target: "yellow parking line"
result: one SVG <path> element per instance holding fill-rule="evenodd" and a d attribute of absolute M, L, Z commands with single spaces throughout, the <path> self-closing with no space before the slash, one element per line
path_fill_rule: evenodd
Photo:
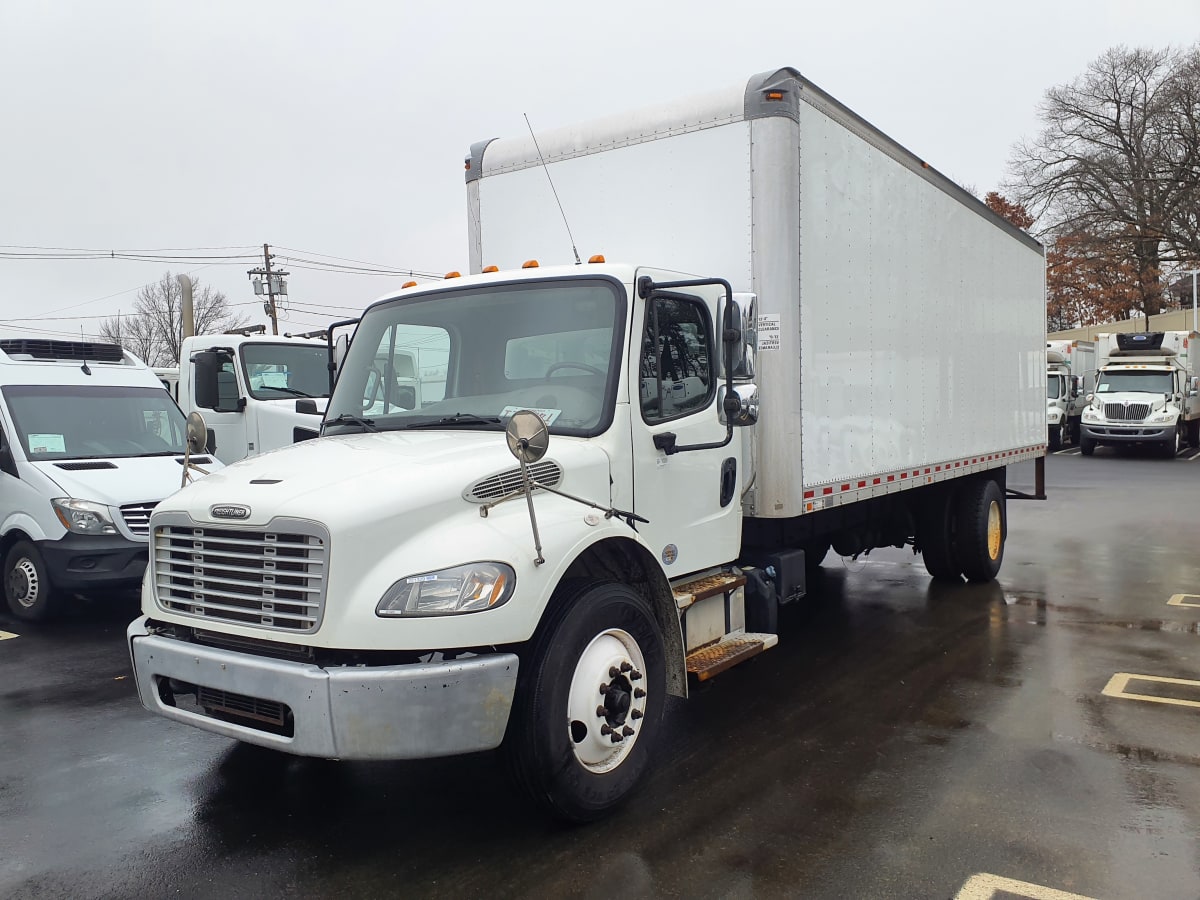
<path fill-rule="evenodd" d="M 0 641 L 5 640 L 12 639 L 20 636 L 17 634 L 4 631 L 0 631 Z"/>
<path fill-rule="evenodd" d="M 1105 696 L 1196 708 L 1200 708 L 1200 701 L 1161 697 L 1130 692 L 1126 690 L 1131 680 L 1140 680 L 1163 684 L 1185 685 L 1200 690 L 1200 681 L 1129 673 L 1115 673 L 1102 691 Z"/>
<path fill-rule="evenodd" d="M 1200 608 L 1200 594 L 1175 594 L 1167 601 L 1168 605 L 1191 608 Z M 1189 602 L 1189 598 L 1198 602 Z"/>
<path fill-rule="evenodd" d="M 1031 900 L 1093 900 L 1085 896 L 1056 889 L 985 873 L 972 875 L 955 896 L 955 900 L 991 900 L 999 892 Z"/>

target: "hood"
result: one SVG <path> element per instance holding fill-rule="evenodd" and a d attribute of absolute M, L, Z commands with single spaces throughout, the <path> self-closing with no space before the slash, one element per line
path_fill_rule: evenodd
<path fill-rule="evenodd" d="M 180 490 L 182 478 L 182 456 L 161 456 L 79 460 L 37 461 L 29 464 L 60 487 L 63 496 L 98 502 L 114 507 L 135 503 L 155 503 Z M 207 457 L 213 461 L 202 466 L 210 470 L 222 466 L 217 460 Z"/>
<path fill-rule="evenodd" d="M 236 523 L 261 527 L 278 515 L 318 521 L 335 531 L 438 507 L 465 508 L 464 491 L 483 479 L 519 469 L 502 432 L 442 431 L 412 431 L 333 436 L 292 445 L 235 463 L 189 487 L 187 492 L 159 507 L 159 511 L 178 510 L 187 511 L 196 522 L 233 523 L 210 515 L 213 506 L 238 505 L 249 508 L 249 515 Z M 555 462 L 563 472 L 558 488 L 597 503 L 609 503 L 609 459 L 601 448 L 587 440 L 555 436 L 543 461 Z"/>

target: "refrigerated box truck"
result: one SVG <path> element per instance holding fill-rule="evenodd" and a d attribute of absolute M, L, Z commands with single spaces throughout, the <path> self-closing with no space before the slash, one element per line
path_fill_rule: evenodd
<path fill-rule="evenodd" d="M 1056 452 L 1066 443 L 1078 444 L 1082 412 L 1087 403 L 1087 396 L 1094 389 L 1096 370 L 1094 342 L 1077 340 L 1055 340 L 1047 342 L 1047 403 L 1048 449 Z"/>
<path fill-rule="evenodd" d="M 1104 333 L 1097 336 L 1099 352 L 1095 391 L 1088 395 L 1088 406 L 1082 411 L 1080 447 L 1082 454 L 1091 456 L 1098 445 L 1127 446 L 1135 444 L 1152 445 L 1163 458 L 1174 459 L 1185 444 L 1200 446 L 1200 378 L 1196 350 L 1200 333 L 1184 331 Z"/>
<path fill-rule="evenodd" d="M 798 600 L 828 547 L 852 557 L 883 546 L 913 546 L 936 577 L 988 581 L 999 571 L 1007 535 L 1006 472 L 1011 464 L 1044 457 L 1046 429 L 1043 257 L 1040 245 L 789 68 L 753 77 L 729 91 L 539 136 L 546 167 L 528 138 L 475 145 L 467 162 L 472 275 L 399 290 L 368 307 L 351 340 L 323 424 L 323 438 L 232 465 L 159 508 L 152 519 L 153 561 L 129 636 L 141 701 L 155 713 L 242 741 L 301 755 L 355 759 L 434 757 L 503 747 L 521 786 L 558 817 L 594 820 L 634 793 L 659 733 L 665 700 L 777 644 L 778 606 Z M 416 409 L 376 409 L 371 388 L 381 360 L 414 351 L 438 383 Z M 551 174 L 575 236 L 595 255 L 577 265 L 546 177 Z"/>

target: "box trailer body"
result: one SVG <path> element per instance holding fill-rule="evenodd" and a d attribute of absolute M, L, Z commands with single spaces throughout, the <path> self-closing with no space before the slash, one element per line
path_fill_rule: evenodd
<path fill-rule="evenodd" d="M 1200 333 L 1184 331 L 1105 333 L 1097 335 L 1098 364 L 1095 390 L 1082 414 L 1080 447 L 1083 455 L 1092 455 L 1098 445 L 1125 446 L 1139 444 L 1154 446 L 1164 458 L 1174 459 L 1184 444 L 1200 447 L 1200 384 L 1196 348 Z"/>
<path fill-rule="evenodd" d="M 201 411 L 210 429 L 212 440 L 211 452 L 227 464 L 300 441 L 316 438 L 330 392 L 329 352 L 326 341 L 315 338 L 240 332 L 228 334 L 206 334 L 184 338 L 181 349 L 181 362 L 177 385 L 177 399 L 184 413 Z"/>
<path fill-rule="evenodd" d="M 1087 395 L 1094 390 L 1096 370 L 1095 342 L 1076 340 L 1047 341 L 1047 394 L 1048 446 L 1050 450 L 1059 450 L 1064 443 L 1078 444 L 1082 412 L 1087 403 Z"/>
<path fill-rule="evenodd" d="M 538 138 L 576 237 L 611 257 L 577 265 L 531 141 L 479 143 L 467 161 L 473 275 L 403 288 L 368 306 L 350 342 L 324 419 L 321 439 L 234 464 L 154 514 L 155 561 L 143 587 L 143 615 L 128 629 L 138 688 L 148 710 L 219 734 L 301 755 L 401 759 L 504 748 L 529 795 L 564 819 L 593 820 L 632 794 L 649 761 L 667 695 L 687 696 L 689 681 L 704 680 L 777 644 L 778 606 L 801 598 L 827 549 L 856 556 L 877 547 L 913 545 L 933 576 L 981 581 L 996 577 L 1007 533 L 1005 467 L 1045 454 L 1043 263 L 1040 246 L 791 70 L 778 70 L 724 93 Z M 415 356 L 415 407 L 380 405 L 375 389 L 381 365 L 398 371 L 406 353 Z M 269 592 L 226 577 L 220 562 L 235 545 L 253 570 L 260 555 L 271 564 Z M 515 268 L 532 257 L 568 264 Z"/>
<path fill-rule="evenodd" d="M 20 338 L 0 340 L 0 554 L 7 605 L 12 614 L 27 621 L 47 618 L 77 594 L 96 594 L 138 586 L 146 567 L 150 514 L 159 502 L 182 487 L 185 423 L 178 407 L 149 366 L 113 344 Z M 221 464 L 206 459 L 210 468 Z"/>

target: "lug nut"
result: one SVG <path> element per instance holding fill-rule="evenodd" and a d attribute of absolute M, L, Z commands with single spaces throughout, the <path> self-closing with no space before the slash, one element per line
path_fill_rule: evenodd
<path fill-rule="evenodd" d="M 620 671 L 623 673 L 631 671 L 632 667 L 628 661 L 625 661 L 620 664 Z"/>
<path fill-rule="evenodd" d="M 627 737 L 631 736 L 635 733 L 633 728 L 627 725 L 623 727 L 621 734 Z"/>
<path fill-rule="evenodd" d="M 645 697 L 646 693 L 643 689 L 639 688 L 635 688 L 633 693 L 634 699 L 640 699 Z"/>
<path fill-rule="evenodd" d="M 614 731 L 611 734 L 610 739 L 613 744 L 619 743 L 623 741 L 622 735 Z"/>
<path fill-rule="evenodd" d="M 610 687 L 608 683 L 602 683 L 599 687 L 599 693 L 603 695 L 607 693 Z"/>
<path fill-rule="evenodd" d="M 597 706 L 597 717 L 604 718 L 608 715 L 606 707 L 602 706 Z"/>
<path fill-rule="evenodd" d="M 615 666 L 611 666 L 609 670 L 609 677 L 614 678 L 618 677 L 621 671 Z"/>
<path fill-rule="evenodd" d="M 631 712 L 631 718 L 635 720 L 639 719 L 643 717 L 642 711 L 634 708 Z"/>
<path fill-rule="evenodd" d="M 636 670 L 631 673 L 629 677 L 631 681 L 636 681 L 641 680 L 643 676 L 641 672 Z"/>
<path fill-rule="evenodd" d="M 603 724 L 600 729 L 600 732 L 602 735 L 615 734 L 611 728 L 608 724 Z"/>

